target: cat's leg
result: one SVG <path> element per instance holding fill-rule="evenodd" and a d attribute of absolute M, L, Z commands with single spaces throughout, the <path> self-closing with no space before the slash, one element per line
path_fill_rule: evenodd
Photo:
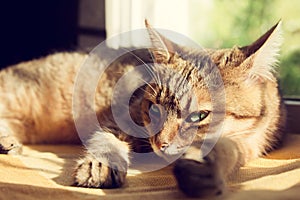
<path fill-rule="evenodd" d="M 223 194 L 226 190 L 225 183 L 226 179 L 230 174 L 241 166 L 245 160 L 241 156 L 239 148 L 236 141 L 226 138 L 220 138 L 219 140 L 208 154 L 204 158 L 199 146 L 191 146 L 184 155 L 180 159 L 175 162 L 174 169 L 174 173 L 178 183 L 179 188 L 186 194 L 193 197 L 198 197 L 217 196 Z"/>
<path fill-rule="evenodd" d="M 97 131 L 88 142 L 87 146 L 87 150 L 85 156 L 79 160 L 75 172 L 75 185 L 80 186 L 86 187 L 107 188 L 116 188 L 120 187 L 124 184 L 128 166 L 129 164 L 129 145 L 125 142 L 121 141 L 112 134 L 107 132 L 103 132 Z"/>
<path fill-rule="evenodd" d="M 15 130 L 11 129 L 11 123 L 9 126 L 9 123 L 5 120 L 0 120 L 0 154 L 9 154 L 13 155 L 20 154 L 22 151 L 22 144 L 20 143 L 18 138 L 13 134 Z"/>

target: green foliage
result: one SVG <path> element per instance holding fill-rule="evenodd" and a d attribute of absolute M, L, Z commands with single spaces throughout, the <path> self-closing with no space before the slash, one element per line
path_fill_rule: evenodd
<path fill-rule="evenodd" d="M 282 61 L 279 68 L 281 85 L 284 95 L 289 96 L 300 96 L 300 11 L 299 13 L 300 4 L 300 0 L 291 0 L 287 1 L 283 0 L 230 0 L 190 0 L 191 17 L 190 24 L 192 37 L 205 47 L 216 48 L 224 48 L 231 47 L 235 45 L 244 46 L 253 42 L 282 18 L 283 23 L 284 41 L 283 47 L 281 52 L 282 56 Z"/>
<path fill-rule="evenodd" d="M 283 87 L 283 92 L 285 96 L 300 96 L 300 49 L 298 49 L 289 54 L 285 57 L 282 60 L 280 70 L 280 84 L 282 89 Z"/>
<path fill-rule="evenodd" d="M 245 2 L 245 6 L 241 9 L 239 14 L 238 15 L 233 17 L 234 19 L 233 30 L 238 33 L 239 33 L 239 42 L 242 44 L 248 44 L 254 41 L 259 34 L 260 36 L 261 29 L 268 29 L 270 25 L 276 23 L 273 21 L 272 23 L 270 12 L 270 7 L 274 4 L 275 0 L 246 0 L 248 1 L 243 1 Z"/>

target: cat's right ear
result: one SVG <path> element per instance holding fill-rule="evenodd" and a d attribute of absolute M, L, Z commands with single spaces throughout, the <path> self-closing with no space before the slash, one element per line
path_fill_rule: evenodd
<path fill-rule="evenodd" d="M 261 81 L 268 80 L 275 81 L 273 74 L 275 70 L 276 63 L 277 65 L 280 48 L 282 43 L 282 39 L 281 20 L 279 22 L 252 44 L 248 46 L 240 48 L 243 51 L 247 58 L 242 64 L 248 69 L 248 76 L 247 80 L 251 82 L 259 80 Z"/>
<path fill-rule="evenodd" d="M 163 36 L 154 29 L 151 26 L 147 20 L 145 20 L 145 25 L 147 29 L 150 39 L 153 48 L 149 49 L 154 59 L 157 63 L 168 63 L 173 54 L 174 54 L 176 45 L 174 43 Z"/>

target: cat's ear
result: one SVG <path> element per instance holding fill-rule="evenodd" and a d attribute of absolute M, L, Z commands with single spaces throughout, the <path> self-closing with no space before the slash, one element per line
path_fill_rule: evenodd
<path fill-rule="evenodd" d="M 249 69 L 248 74 L 247 80 L 252 82 L 255 81 L 261 81 L 268 80 L 275 81 L 274 78 L 275 65 L 277 64 L 278 60 L 279 53 L 282 42 L 282 38 L 281 21 L 280 21 L 257 40 L 249 46 L 243 47 L 241 49 L 247 58 L 243 63 L 243 66 Z"/>
<path fill-rule="evenodd" d="M 147 20 L 145 20 L 145 25 L 147 29 L 152 45 L 153 48 L 149 49 L 154 59 L 157 63 L 168 63 L 170 59 L 174 53 L 175 52 L 175 48 L 177 45 L 163 36 L 154 29 L 151 26 Z"/>

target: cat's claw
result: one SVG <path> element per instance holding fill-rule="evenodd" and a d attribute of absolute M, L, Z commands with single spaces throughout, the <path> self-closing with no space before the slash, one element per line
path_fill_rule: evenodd
<path fill-rule="evenodd" d="M 204 158 L 204 162 L 194 160 L 190 159 L 180 159 L 176 161 L 174 168 L 174 172 L 179 188 L 187 195 L 191 197 L 209 197 L 223 195 L 225 187 L 224 185 L 224 181 L 221 177 L 215 164 L 213 155 L 209 155 Z"/>
<path fill-rule="evenodd" d="M 110 167 L 104 164 L 103 164 L 96 159 L 91 158 L 87 157 L 79 162 L 77 167 L 75 171 L 75 181 L 74 185 L 83 187 L 98 188 L 117 188 L 121 187 L 124 183 L 127 172 L 127 167 L 122 166 L 122 167 L 118 166 L 114 166 Z"/>
<path fill-rule="evenodd" d="M 4 136 L 0 137 L 0 154 L 4 154 L 17 155 L 22 153 L 22 146 L 14 136 Z"/>

